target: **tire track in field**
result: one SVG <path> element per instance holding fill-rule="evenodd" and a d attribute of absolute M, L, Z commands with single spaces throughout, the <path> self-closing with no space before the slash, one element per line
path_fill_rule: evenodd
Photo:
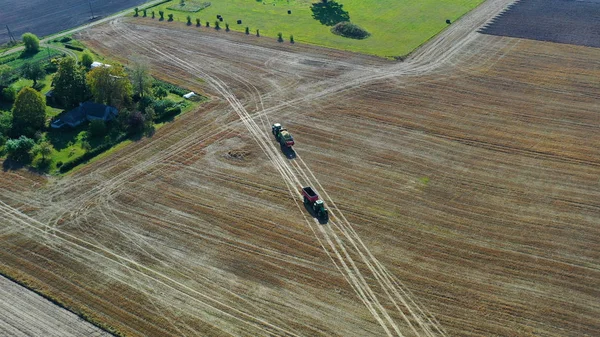
<path fill-rule="evenodd" d="M 191 63 L 178 59 L 173 55 L 169 55 L 169 59 L 188 71 L 196 74 L 204 79 L 232 105 L 248 129 L 263 151 L 280 172 L 288 186 L 302 186 L 299 180 L 289 167 L 287 161 L 282 159 L 279 153 L 263 130 L 255 123 L 252 117 L 230 91 L 225 83 L 198 69 Z M 348 276 L 347 280 L 352 280 L 353 288 L 358 291 L 359 296 L 367 306 L 369 310 L 378 321 L 388 335 L 393 335 L 388 328 L 388 323 L 397 335 L 403 336 L 398 327 L 387 311 L 379 301 L 370 287 L 340 238 L 335 232 L 322 231 L 327 241 L 346 272 Z M 399 308 L 387 287 L 395 287 L 390 281 L 382 282 L 382 277 L 371 265 L 364 255 L 360 254 L 363 261 L 374 274 L 380 285 L 417 336 L 421 335 Z M 143 43 L 141 37 L 136 35 L 131 29 L 122 35 L 132 43 L 143 44 L 151 52 L 165 56 L 164 52 L 160 51 L 149 43 Z M 424 324 L 422 319 L 415 315 L 415 310 L 407 308 L 427 336 L 432 336 L 431 330 Z M 409 304 L 396 290 L 392 290 L 394 294 L 402 299 L 404 305 Z M 297 192 L 291 196 L 299 196 Z M 379 314 L 383 315 L 383 320 Z"/>
<path fill-rule="evenodd" d="M 117 265 L 151 280 L 169 288 L 223 315 L 240 321 L 245 324 L 252 326 L 267 333 L 277 332 L 286 336 L 299 336 L 292 332 L 274 325 L 258 317 L 251 315 L 231 306 L 219 301 L 180 282 L 156 270 L 144 265 L 104 247 L 77 237 L 54 227 L 54 233 L 53 238 L 63 242 L 69 246 L 91 254 L 101 259 Z M 0 200 L 0 211 L 11 216 L 10 220 L 21 224 L 45 236 L 45 228 L 49 226 L 17 210 Z"/>

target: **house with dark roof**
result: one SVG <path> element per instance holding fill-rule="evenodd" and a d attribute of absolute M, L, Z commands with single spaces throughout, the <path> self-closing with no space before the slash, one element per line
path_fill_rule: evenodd
<path fill-rule="evenodd" d="M 118 115 L 118 110 L 114 107 L 92 102 L 83 102 L 76 108 L 64 114 L 58 119 L 54 121 L 51 125 L 52 128 L 60 128 L 66 125 L 73 127 L 75 127 L 86 121 L 98 120 L 102 120 L 105 122 L 112 120 Z"/>

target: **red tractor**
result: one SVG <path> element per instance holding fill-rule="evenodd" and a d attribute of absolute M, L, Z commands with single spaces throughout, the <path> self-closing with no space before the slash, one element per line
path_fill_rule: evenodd
<path fill-rule="evenodd" d="M 328 210 L 324 206 L 323 200 L 321 200 L 316 192 L 310 187 L 303 187 L 301 191 L 302 195 L 303 195 L 304 203 L 318 219 L 326 223 L 328 220 Z"/>

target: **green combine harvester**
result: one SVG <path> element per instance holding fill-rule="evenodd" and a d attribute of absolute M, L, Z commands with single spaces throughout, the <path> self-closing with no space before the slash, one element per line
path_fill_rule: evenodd
<path fill-rule="evenodd" d="M 295 144 L 292 136 L 287 129 L 282 127 L 280 123 L 276 123 L 272 125 L 272 132 L 275 137 L 282 147 L 285 147 L 290 148 Z"/>

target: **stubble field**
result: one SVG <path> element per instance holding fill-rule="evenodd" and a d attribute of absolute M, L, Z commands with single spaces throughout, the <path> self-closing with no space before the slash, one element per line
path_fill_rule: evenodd
<path fill-rule="evenodd" d="M 509 1 L 488 1 L 401 64 L 364 56 L 213 31 L 198 31 L 126 18 L 84 32 L 80 37 L 95 50 L 125 61 L 134 55 L 147 57 L 157 76 L 212 95 L 212 102 L 160 129 L 153 138 L 139 141 L 68 176 L 46 180 L 25 172 L 1 173 L 0 208 L 4 215 L 0 232 L 0 261 L 7 272 L 19 271 L 66 304 L 130 335 L 355 336 L 594 336 L 600 334 L 600 252 L 600 163 L 599 134 L 600 50 L 478 34 L 475 30 L 506 6 Z M 327 225 L 318 224 L 303 207 L 298 192 L 301 185 L 312 185 L 324 198 L 333 215 Z M 295 159 L 285 158 L 269 132 L 273 122 L 286 124 L 297 140 Z"/>

